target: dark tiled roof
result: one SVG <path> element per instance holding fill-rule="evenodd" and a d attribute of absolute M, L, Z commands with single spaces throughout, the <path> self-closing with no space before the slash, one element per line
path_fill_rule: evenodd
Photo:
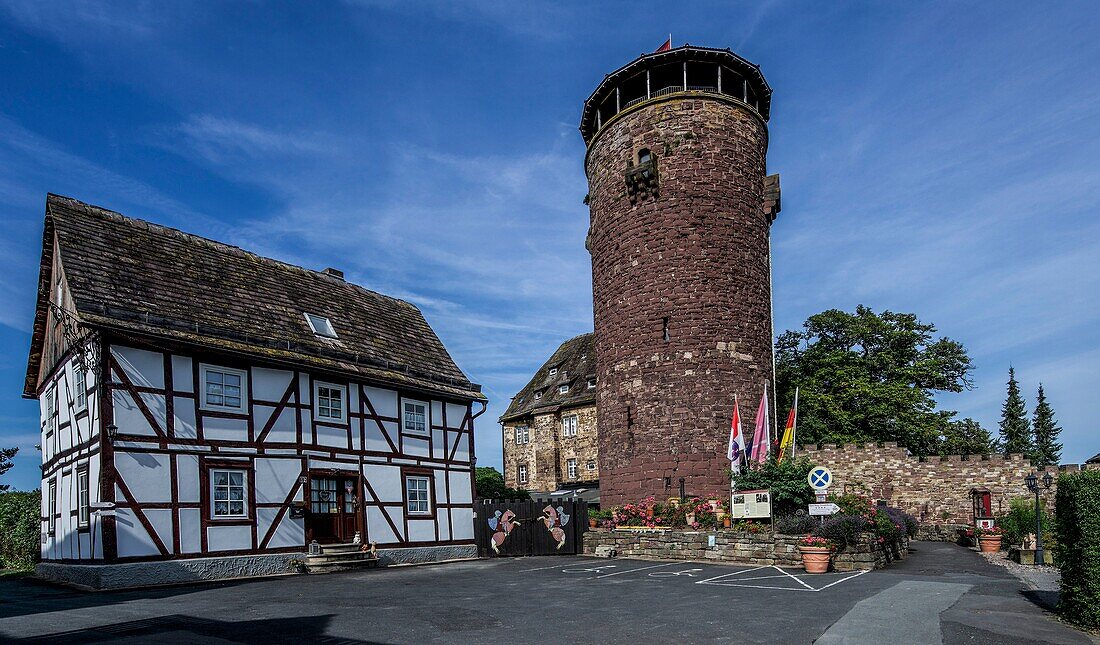
<path fill-rule="evenodd" d="M 285 363 L 305 364 L 379 381 L 471 399 L 483 399 L 479 389 L 458 368 L 417 307 L 344 281 L 338 277 L 262 257 L 238 248 L 52 194 L 47 197 L 46 240 L 56 233 L 65 277 L 80 320 L 89 325 L 266 358 Z M 27 385 L 32 395 L 37 377 L 49 287 L 49 279 L 41 281 Z M 329 318 L 339 338 L 333 340 L 314 335 L 304 315 L 305 311 Z M 44 244 L 44 267 L 54 251 L 48 242 Z"/>
<path fill-rule="evenodd" d="M 1090 463 L 1091 464 L 1096 463 L 1100 463 L 1100 453 L 1098 453 L 1098 454 L 1087 460 L 1086 463 Z"/>
<path fill-rule="evenodd" d="M 509 421 L 537 413 L 547 413 L 563 408 L 596 403 L 596 390 L 587 387 L 587 380 L 596 378 L 595 346 L 592 332 L 565 341 L 542 366 L 527 385 L 514 397 L 509 407 L 499 420 Z M 565 383 L 571 386 L 568 393 L 560 394 L 557 388 Z M 558 368 L 555 375 L 550 374 L 551 368 Z M 534 398 L 538 392 L 542 393 L 541 398 Z"/>

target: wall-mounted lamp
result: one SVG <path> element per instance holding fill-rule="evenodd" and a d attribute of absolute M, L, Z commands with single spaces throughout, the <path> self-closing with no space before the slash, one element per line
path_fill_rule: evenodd
<path fill-rule="evenodd" d="M 117 438 L 118 432 L 118 426 L 112 423 L 107 426 L 106 431 L 107 429 L 108 438 L 113 441 Z"/>

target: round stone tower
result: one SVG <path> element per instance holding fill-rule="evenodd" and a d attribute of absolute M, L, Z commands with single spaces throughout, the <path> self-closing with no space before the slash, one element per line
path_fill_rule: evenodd
<path fill-rule="evenodd" d="M 765 384 L 773 392 L 772 334 L 769 233 L 779 209 L 778 176 L 766 176 L 766 158 L 771 90 L 757 67 L 728 50 L 686 46 L 640 57 L 606 77 L 585 103 L 580 128 L 587 147 L 586 164 L 591 222 L 586 245 L 592 256 L 595 343 L 598 375 L 598 413 L 601 504 L 614 506 L 654 494 L 659 500 L 678 493 L 682 477 L 688 494 L 728 493 L 726 448 L 735 394 L 738 398 L 744 427 L 749 434 Z"/>

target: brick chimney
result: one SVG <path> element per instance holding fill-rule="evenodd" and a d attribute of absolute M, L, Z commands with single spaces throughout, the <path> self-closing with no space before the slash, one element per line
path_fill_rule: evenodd
<path fill-rule="evenodd" d="M 330 267 L 324 269 L 322 273 L 327 275 L 338 279 L 343 281 L 345 279 L 343 271 L 335 268 Z"/>

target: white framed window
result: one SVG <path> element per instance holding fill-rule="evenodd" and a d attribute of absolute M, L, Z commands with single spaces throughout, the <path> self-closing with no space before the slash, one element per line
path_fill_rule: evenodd
<path fill-rule="evenodd" d="M 558 367 L 551 367 L 549 371 L 549 376 L 553 376 L 557 375 L 558 371 Z"/>
<path fill-rule="evenodd" d="M 204 364 L 200 364 L 201 398 L 200 407 L 205 410 L 235 412 L 245 412 L 248 397 L 247 382 L 247 375 L 245 371 L 237 369 Z"/>
<path fill-rule="evenodd" d="M 567 474 L 569 479 L 576 479 L 578 475 L 577 459 L 567 459 Z"/>
<path fill-rule="evenodd" d="M 73 381 L 74 395 L 74 403 L 77 410 L 82 410 L 87 409 L 87 394 L 86 373 L 82 365 L 78 361 L 74 363 Z"/>
<path fill-rule="evenodd" d="M 318 381 L 314 381 L 314 412 L 316 420 L 343 423 L 347 421 L 347 386 Z"/>
<path fill-rule="evenodd" d="M 56 433 L 58 426 L 58 409 L 56 395 L 57 394 L 56 387 L 49 389 L 46 395 L 45 411 L 46 417 L 45 432 L 45 436 L 42 447 L 42 452 L 45 459 L 49 459 L 54 453 L 54 445 Z"/>
<path fill-rule="evenodd" d="M 247 470 L 217 468 L 210 470 L 211 514 L 212 519 L 235 519 L 248 517 L 247 496 Z"/>
<path fill-rule="evenodd" d="M 596 470 L 596 462 L 591 460 L 586 463 L 586 468 L 588 471 L 592 471 Z"/>
<path fill-rule="evenodd" d="M 560 394 L 564 394 L 568 392 L 570 388 L 571 387 L 567 384 L 563 384 L 559 386 L 558 391 Z"/>
<path fill-rule="evenodd" d="M 78 527 L 85 528 L 89 526 L 89 473 L 87 464 L 78 467 L 76 475 L 77 491 Z"/>
<path fill-rule="evenodd" d="M 515 437 L 515 443 L 518 445 L 526 444 L 530 442 L 530 430 L 529 426 L 524 425 L 514 427 Z"/>
<path fill-rule="evenodd" d="M 596 379 L 588 379 L 586 385 L 587 389 L 595 389 L 596 387 Z"/>
<path fill-rule="evenodd" d="M 402 399 L 402 414 L 401 423 L 402 430 L 405 434 L 418 435 L 425 435 L 429 434 L 430 428 L 430 422 L 427 402 L 406 399 Z"/>
<path fill-rule="evenodd" d="M 427 476 L 417 475 L 410 475 L 405 478 L 406 488 L 406 497 L 407 513 L 410 515 L 431 515 L 430 486 L 431 478 Z"/>
<path fill-rule="evenodd" d="M 534 395 L 534 399 L 537 400 L 541 399 L 542 397 L 542 392 L 536 392 Z"/>
<path fill-rule="evenodd" d="M 53 536 L 56 532 L 56 519 L 57 497 L 57 488 L 56 479 L 50 478 L 48 486 L 48 506 L 47 510 L 48 518 L 48 534 Z"/>
<path fill-rule="evenodd" d="M 306 312 L 305 311 L 304 315 L 311 329 L 315 335 L 336 339 L 337 335 L 332 325 L 330 320 L 326 317 Z"/>
<path fill-rule="evenodd" d="M 523 484 L 528 483 L 528 468 L 526 464 L 519 464 L 517 468 L 517 477 L 518 483 Z"/>
<path fill-rule="evenodd" d="M 562 431 L 563 437 L 574 437 L 577 435 L 578 415 L 570 415 L 562 417 Z"/>

